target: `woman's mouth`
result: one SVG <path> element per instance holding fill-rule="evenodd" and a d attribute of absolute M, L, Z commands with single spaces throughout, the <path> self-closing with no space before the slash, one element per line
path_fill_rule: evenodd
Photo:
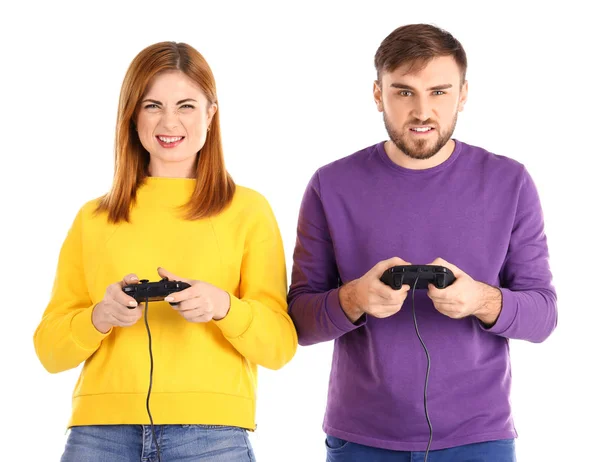
<path fill-rule="evenodd" d="M 169 136 L 158 135 L 156 138 L 158 142 L 162 147 L 167 148 L 172 148 L 177 146 L 182 142 L 185 137 L 183 136 Z"/>

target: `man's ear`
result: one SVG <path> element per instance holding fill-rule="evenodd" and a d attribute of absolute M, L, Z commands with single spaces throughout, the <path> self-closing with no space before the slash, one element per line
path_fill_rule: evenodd
<path fill-rule="evenodd" d="M 458 111 L 462 112 L 467 101 L 468 93 L 468 83 L 469 82 L 465 81 L 462 86 L 459 98 Z"/>
<path fill-rule="evenodd" d="M 375 80 L 373 86 L 373 94 L 376 105 L 379 112 L 383 112 L 383 104 L 382 95 L 381 82 L 377 80 Z"/>

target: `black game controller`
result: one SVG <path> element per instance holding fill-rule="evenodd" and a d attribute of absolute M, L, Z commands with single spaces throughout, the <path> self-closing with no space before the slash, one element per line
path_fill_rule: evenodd
<path fill-rule="evenodd" d="M 164 298 L 175 292 L 179 292 L 190 287 L 190 285 L 184 282 L 178 281 L 170 281 L 166 278 L 164 278 L 158 282 L 150 282 L 147 280 L 140 280 L 138 284 L 131 284 L 123 287 L 123 292 L 132 297 L 139 303 L 147 301 L 151 302 L 156 301 L 164 301 Z"/>
<path fill-rule="evenodd" d="M 405 284 L 409 285 L 412 290 L 416 282 L 417 280 L 416 289 L 427 289 L 429 282 L 439 289 L 443 289 L 449 286 L 455 281 L 455 277 L 451 270 L 442 266 L 426 265 L 402 265 L 390 268 L 384 272 L 380 279 L 384 283 L 397 291 Z"/>

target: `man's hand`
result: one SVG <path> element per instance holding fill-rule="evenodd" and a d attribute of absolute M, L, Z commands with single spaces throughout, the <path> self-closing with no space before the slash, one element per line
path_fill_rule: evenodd
<path fill-rule="evenodd" d="M 491 327 L 497 320 L 501 310 L 502 297 L 499 289 L 474 280 L 467 274 L 454 265 L 438 257 L 430 265 L 443 266 L 451 270 L 456 278 L 453 284 L 444 289 L 438 289 L 433 284 L 429 284 L 428 295 L 439 312 L 453 319 L 463 318 L 472 315 L 477 317 L 484 325 Z"/>
<path fill-rule="evenodd" d="M 348 283 L 341 287 L 339 293 L 339 297 L 341 306 L 349 320 L 354 323 L 365 313 L 378 318 L 386 318 L 396 313 L 400 310 L 410 288 L 408 285 L 403 285 L 401 289 L 395 290 L 380 281 L 382 274 L 388 269 L 394 266 L 410 264 L 398 257 L 395 257 L 378 263 L 363 276 Z"/>

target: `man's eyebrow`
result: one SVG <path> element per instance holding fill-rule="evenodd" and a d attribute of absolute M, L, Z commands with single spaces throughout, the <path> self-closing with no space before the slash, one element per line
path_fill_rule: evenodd
<path fill-rule="evenodd" d="M 414 91 L 416 90 L 412 87 L 406 84 L 399 82 L 395 82 L 390 85 L 390 86 L 394 88 L 406 90 Z M 438 85 L 428 88 L 427 91 L 432 91 L 443 90 L 448 89 L 453 87 L 453 85 L 451 84 L 440 84 L 442 85 Z"/>

